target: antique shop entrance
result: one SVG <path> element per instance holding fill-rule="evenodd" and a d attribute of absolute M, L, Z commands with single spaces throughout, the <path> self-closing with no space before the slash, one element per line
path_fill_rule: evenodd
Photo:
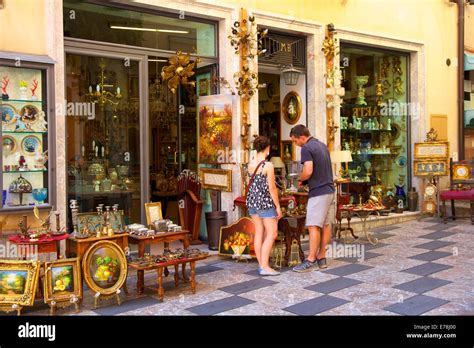
<path fill-rule="evenodd" d="M 184 20 L 135 7 L 114 4 L 113 8 L 92 2 L 82 3 L 64 0 L 64 23 L 66 74 L 66 99 L 68 103 L 94 103 L 94 115 L 68 114 L 66 151 L 68 167 L 68 199 L 78 199 L 79 212 L 91 212 L 100 204 L 112 206 L 118 203 L 118 209 L 124 211 L 125 223 L 145 222 L 143 206 L 152 199 L 162 201 L 164 214 L 177 220 L 177 203 L 166 204 L 177 197 L 177 175 L 184 169 L 197 170 L 196 95 L 214 93 L 211 82 L 217 71 L 216 26 L 214 22 L 188 17 Z M 168 60 L 177 50 L 193 52 L 201 58 L 196 74 L 197 81 L 196 88 L 182 87 L 180 93 L 173 94 L 161 78 L 162 66 L 169 65 Z"/>
<path fill-rule="evenodd" d="M 258 58 L 259 83 L 266 84 L 265 88 L 260 89 L 258 94 L 259 102 L 259 134 L 268 136 L 272 142 L 270 156 L 275 158 L 272 161 L 276 168 L 284 168 L 284 162 L 296 160 L 296 150 L 289 137 L 290 128 L 297 123 L 307 124 L 306 109 L 306 37 L 290 35 L 269 30 L 262 43 L 263 48 L 267 51 Z"/>

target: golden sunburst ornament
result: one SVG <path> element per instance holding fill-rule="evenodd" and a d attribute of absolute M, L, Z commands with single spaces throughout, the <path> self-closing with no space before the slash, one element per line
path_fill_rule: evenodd
<path fill-rule="evenodd" d="M 169 65 L 162 68 L 161 76 L 164 81 L 168 81 L 167 84 L 172 93 L 176 93 L 177 85 L 190 85 L 193 87 L 195 86 L 195 82 L 189 79 L 195 74 L 194 69 L 198 63 L 202 61 L 198 57 L 191 63 L 191 58 L 189 53 L 184 55 L 182 51 L 177 51 L 175 56 L 169 58 Z"/>

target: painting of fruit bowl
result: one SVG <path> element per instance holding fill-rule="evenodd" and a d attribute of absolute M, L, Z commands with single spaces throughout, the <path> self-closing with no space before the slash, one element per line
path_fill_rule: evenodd
<path fill-rule="evenodd" d="M 219 255 L 237 256 L 248 255 L 256 257 L 253 243 L 255 231 L 254 225 L 251 219 L 246 217 L 240 219 L 235 223 L 221 228 L 219 247 Z"/>
<path fill-rule="evenodd" d="M 80 262 L 78 258 L 71 258 L 69 259 L 62 259 L 45 263 L 45 268 L 46 272 L 44 281 L 45 285 L 45 290 L 44 294 L 46 303 L 63 301 L 70 301 L 71 297 L 74 296 L 79 299 L 82 298 L 82 286 Z"/>
<path fill-rule="evenodd" d="M 228 163 L 232 161 L 230 154 L 232 149 L 232 95 L 213 95 L 211 96 L 203 96 L 199 98 L 199 163 Z"/>
<path fill-rule="evenodd" d="M 118 289 L 122 287 L 126 279 L 127 269 L 126 257 L 123 251 L 116 243 L 109 241 L 101 241 L 94 244 L 86 253 L 83 260 L 83 270 L 85 282 L 92 291 L 108 295 L 115 293 Z"/>
<path fill-rule="evenodd" d="M 0 306 L 5 304 L 10 305 L 17 304 L 20 311 L 22 306 L 32 306 L 34 302 L 39 275 L 40 267 L 40 261 L 5 260 L 0 260 Z"/>

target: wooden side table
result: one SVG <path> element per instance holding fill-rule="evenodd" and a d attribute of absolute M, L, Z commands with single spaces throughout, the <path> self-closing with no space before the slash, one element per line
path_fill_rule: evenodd
<path fill-rule="evenodd" d="M 138 272 L 142 272 L 152 270 L 157 270 L 157 281 L 158 285 L 157 294 L 159 298 L 160 302 L 163 302 L 164 296 L 163 278 L 164 268 L 174 266 L 175 270 L 174 279 L 175 283 L 175 287 L 179 287 L 179 265 L 182 265 L 184 271 L 186 263 L 190 264 L 191 273 L 190 278 L 190 282 L 192 293 L 195 294 L 196 292 L 196 280 L 195 282 L 196 270 L 195 272 L 196 261 L 202 260 L 207 258 L 207 255 L 205 255 L 192 258 L 186 258 L 174 260 L 167 262 L 154 264 L 150 265 L 142 266 L 132 262 L 128 266 L 134 269 Z"/>
<path fill-rule="evenodd" d="M 183 230 L 178 232 L 168 232 L 160 234 L 153 236 L 144 236 L 128 235 L 128 240 L 130 244 L 138 245 L 138 257 L 143 257 L 145 253 L 145 249 L 147 245 L 157 244 L 161 243 L 165 243 L 165 248 L 168 243 L 175 241 L 181 241 L 183 244 L 183 248 L 188 248 L 190 243 L 190 232 L 186 230 Z M 139 294 L 143 293 L 144 281 L 144 270 L 140 269 L 137 269 L 137 291 Z M 183 278 L 186 280 L 185 266 L 183 263 L 182 270 Z"/>
<path fill-rule="evenodd" d="M 278 224 L 281 231 L 284 233 L 285 239 L 286 250 L 285 251 L 284 262 L 287 267 L 289 265 L 289 261 L 291 250 L 291 246 L 294 240 L 297 240 L 299 257 L 302 262 L 305 258 L 304 253 L 301 246 L 301 235 L 304 233 L 306 216 L 304 215 L 298 215 L 296 216 L 288 216 L 280 219 Z M 296 227 L 292 227 L 288 221 L 295 218 L 296 222 Z"/>

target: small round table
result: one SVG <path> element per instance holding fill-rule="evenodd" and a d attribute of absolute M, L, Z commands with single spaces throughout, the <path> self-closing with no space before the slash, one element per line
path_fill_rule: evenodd
<path fill-rule="evenodd" d="M 37 247 L 37 249 L 32 252 L 43 253 L 56 252 L 57 258 L 60 259 L 60 241 L 67 239 L 69 235 L 65 233 L 61 235 L 41 236 L 38 240 L 32 241 L 28 239 L 15 235 L 8 237 L 8 240 L 13 243 L 17 246 L 17 254 L 19 258 L 24 258 L 30 254 L 30 247 Z"/>
<path fill-rule="evenodd" d="M 376 217 L 380 216 L 379 209 L 375 208 L 369 208 L 365 207 L 355 206 L 351 211 L 352 213 L 360 218 L 362 222 L 362 230 L 365 236 L 369 243 L 373 244 L 371 245 L 375 245 L 378 243 L 378 239 L 372 236 L 368 230 L 367 225 L 367 221 L 372 214 L 375 218 Z"/>

